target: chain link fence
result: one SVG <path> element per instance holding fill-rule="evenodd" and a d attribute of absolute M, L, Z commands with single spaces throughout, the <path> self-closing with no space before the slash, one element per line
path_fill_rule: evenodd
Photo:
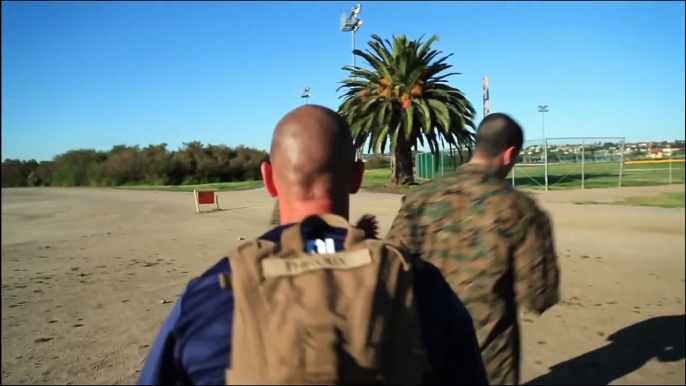
<path fill-rule="evenodd" d="M 462 156 L 456 151 L 451 152 L 443 150 L 437 158 L 432 153 L 420 153 L 415 155 L 415 177 L 421 179 L 431 179 L 440 177 L 455 171 L 461 164 L 468 162 L 471 156 L 469 152 L 462 152 Z"/>
<path fill-rule="evenodd" d="M 627 144 L 624 137 L 591 137 L 580 138 L 547 138 L 545 147 L 542 140 L 532 140 L 526 141 L 518 158 L 517 164 L 508 176 L 513 186 L 546 190 L 577 188 L 592 188 L 659 185 L 685 182 L 685 175 L 683 150 L 655 149 L 648 143 L 635 143 Z M 456 167 L 469 160 L 470 154 L 465 153 L 461 159 L 458 153 L 442 152 L 437 159 L 430 153 L 417 154 L 415 161 L 417 178 L 424 179 L 438 178 L 454 171 Z"/>

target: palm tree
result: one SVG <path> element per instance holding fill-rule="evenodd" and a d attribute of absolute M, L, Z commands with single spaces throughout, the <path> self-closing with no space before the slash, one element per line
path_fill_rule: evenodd
<path fill-rule="evenodd" d="M 448 77 L 460 73 L 442 73 L 453 66 L 445 63 L 452 54 L 433 60 L 443 52 L 431 49 L 431 44 L 440 39 L 435 35 L 423 43 L 421 38 L 410 41 L 404 36 L 393 37 L 393 44 L 373 34 L 366 53 L 355 49 L 354 54 L 367 62 L 371 69 L 349 66 L 342 67 L 350 73 L 337 90 L 345 89 L 339 111 L 351 126 L 356 148 L 361 148 L 369 139 L 369 152 L 383 153 L 388 142 L 395 162 L 392 178 L 392 183 L 405 185 L 414 183 L 412 149 L 426 142 L 436 158 L 440 155 L 440 150 L 447 143 L 451 150 L 455 148 L 461 156 L 463 149 L 471 150 L 474 140 L 474 109 L 461 91 L 446 84 Z"/>

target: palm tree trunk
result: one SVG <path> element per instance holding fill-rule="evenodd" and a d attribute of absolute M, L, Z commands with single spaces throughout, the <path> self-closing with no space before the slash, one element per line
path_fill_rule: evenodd
<path fill-rule="evenodd" d="M 390 156 L 391 166 L 391 172 L 392 180 L 395 181 L 396 171 L 396 159 L 395 154 L 391 154 Z M 394 181 L 393 183 L 395 183 Z"/>
<path fill-rule="evenodd" d="M 414 177 L 413 170 L 414 166 L 411 146 L 407 146 L 404 144 L 399 143 L 396 148 L 395 154 L 393 154 L 393 159 L 394 159 L 392 171 L 392 182 L 397 185 L 410 185 L 414 184 Z"/>

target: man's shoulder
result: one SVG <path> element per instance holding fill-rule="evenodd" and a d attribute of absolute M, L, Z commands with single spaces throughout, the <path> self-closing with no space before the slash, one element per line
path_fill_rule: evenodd
<path fill-rule="evenodd" d="M 202 286 L 210 282 L 218 282 L 218 278 L 220 274 L 224 274 L 232 272 L 231 270 L 228 257 L 224 257 L 208 269 L 202 274 L 195 278 L 190 280 L 187 289 L 194 289 L 197 287 Z"/>
<path fill-rule="evenodd" d="M 532 193 L 511 188 L 512 192 L 510 201 L 513 208 L 523 217 L 529 217 L 539 221 L 548 221 L 548 214 L 540 205 Z"/>
<path fill-rule="evenodd" d="M 411 192 L 403 196 L 400 211 L 413 209 L 411 208 L 416 208 L 420 205 L 439 201 L 447 203 L 446 199 L 451 193 L 463 191 L 463 180 L 458 176 L 450 176 L 425 182 Z"/>
<path fill-rule="evenodd" d="M 500 178 L 491 173 L 485 171 L 480 168 L 476 168 L 471 165 L 465 164 L 453 172 L 446 176 L 432 180 L 423 184 L 407 196 L 409 201 L 425 198 L 429 198 L 439 196 L 459 196 L 467 194 L 471 196 L 481 194 L 492 195 L 496 194 L 506 196 L 511 194 L 512 188 Z"/>
<path fill-rule="evenodd" d="M 218 312 L 221 313 L 223 308 L 231 307 L 231 303 L 227 303 L 227 300 L 231 300 L 231 293 L 222 289 L 220 285 L 220 275 L 232 273 L 228 258 L 224 257 L 202 274 L 190 280 L 179 300 L 181 303 L 181 320 L 185 319 L 189 315 L 196 317 L 200 314 L 206 314 L 211 317 Z"/>
<path fill-rule="evenodd" d="M 539 211 L 538 203 L 531 193 L 517 189 L 505 180 L 490 173 L 484 172 L 478 169 L 474 170 L 465 166 L 464 170 L 443 182 L 439 182 L 442 194 L 448 202 L 453 202 L 457 205 L 464 205 L 464 200 L 475 208 L 480 207 L 488 213 L 489 211 L 502 213 L 503 209 L 510 212 L 514 209 L 519 216 L 532 212 Z"/>
<path fill-rule="evenodd" d="M 457 173 L 456 175 L 442 178 L 428 182 L 418 188 L 413 192 L 404 197 L 401 211 L 416 212 L 415 214 L 430 218 L 434 217 L 441 218 L 459 213 L 466 213 L 476 210 L 482 215 L 520 206 L 517 202 L 530 200 L 531 199 L 502 181 L 488 177 L 482 180 L 480 175 L 476 175 L 464 173 Z"/>

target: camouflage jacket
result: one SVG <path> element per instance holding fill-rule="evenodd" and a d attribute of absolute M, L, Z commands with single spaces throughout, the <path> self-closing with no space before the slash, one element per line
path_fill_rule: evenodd
<path fill-rule="evenodd" d="M 467 307 L 474 321 L 480 346 L 491 384 L 515 384 L 519 383 L 520 343 L 517 315 L 518 305 L 539 314 L 559 301 L 559 274 L 551 224 L 548 215 L 540 209 L 530 196 L 511 187 L 505 181 L 477 165 L 468 164 L 461 167 L 456 175 L 431 181 L 403 199 L 401 208 L 390 229 L 387 240 L 401 244 L 440 268 L 448 282 Z"/>

